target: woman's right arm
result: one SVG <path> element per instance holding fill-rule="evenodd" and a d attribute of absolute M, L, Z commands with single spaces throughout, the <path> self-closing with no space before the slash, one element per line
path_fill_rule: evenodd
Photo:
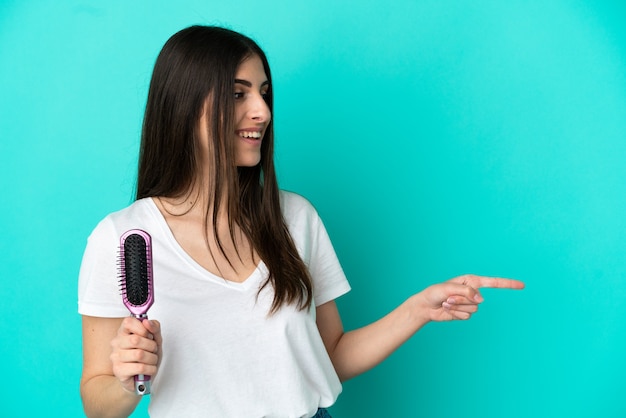
<path fill-rule="evenodd" d="M 88 417 L 128 417 L 134 410 L 141 399 L 134 391 L 134 376 L 140 374 L 156 376 L 161 352 L 161 333 L 158 321 L 150 320 L 139 321 L 133 317 L 121 318 L 106 318 L 83 316 L 83 370 L 80 386 L 81 396 L 85 412 Z"/>

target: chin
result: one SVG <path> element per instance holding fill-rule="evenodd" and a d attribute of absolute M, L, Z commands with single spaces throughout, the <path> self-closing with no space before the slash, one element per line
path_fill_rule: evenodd
<path fill-rule="evenodd" d="M 257 159 L 245 159 L 237 161 L 237 166 L 240 167 L 254 167 L 260 164 L 260 158 L 255 158 Z"/>

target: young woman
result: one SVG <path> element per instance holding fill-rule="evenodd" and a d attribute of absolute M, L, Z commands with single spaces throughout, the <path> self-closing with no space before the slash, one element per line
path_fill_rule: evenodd
<path fill-rule="evenodd" d="M 96 417 L 124 417 L 132 413 L 141 398 L 134 393 L 134 375 L 152 375 L 150 414 L 155 417 L 324 417 L 341 391 L 341 382 L 376 366 L 429 321 L 468 319 L 482 300 L 479 287 L 523 288 L 521 281 L 465 275 L 430 287 L 413 296 L 385 317 L 363 328 L 345 333 L 334 300 L 350 289 L 324 227 L 313 206 L 302 197 L 278 189 L 273 160 L 272 81 L 266 56 L 256 43 L 241 34 L 218 27 L 195 26 L 180 31 L 169 39 L 157 59 L 149 91 L 142 134 L 136 201 L 128 207 L 103 219 L 89 237 L 79 277 L 79 311 L 83 317 L 83 345 L 84 359 L 81 392 L 86 415 Z M 130 318 L 120 296 L 116 264 L 120 235 L 137 227 L 151 234 L 153 247 L 155 302 L 150 311 L 150 321 Z"/>

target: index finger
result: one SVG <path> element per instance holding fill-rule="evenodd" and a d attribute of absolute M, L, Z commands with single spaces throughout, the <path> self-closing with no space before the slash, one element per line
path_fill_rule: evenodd
<path fill-rule="evenodd" d="M 503 278 L 495 277 L 491 277 L 472 275 L 465 275 L 467 276 L 462 276 L 456 279 L 462 279 L 461 283 L 472 287 L 476 289 L 481 288 L 498 288 L 519 290 L 525 288 L 525 283 L 521 281 L 512 279 Z"/>

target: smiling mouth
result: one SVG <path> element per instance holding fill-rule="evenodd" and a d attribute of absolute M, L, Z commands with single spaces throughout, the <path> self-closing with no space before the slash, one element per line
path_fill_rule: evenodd
<path fill-rule="evenodd" d="M 257 131 L 241 131 L 243 132 L 239 132 L 238 135 L 243 138 L 254 139 L 260 139 L 262 135 L 261 132 Z"/>

